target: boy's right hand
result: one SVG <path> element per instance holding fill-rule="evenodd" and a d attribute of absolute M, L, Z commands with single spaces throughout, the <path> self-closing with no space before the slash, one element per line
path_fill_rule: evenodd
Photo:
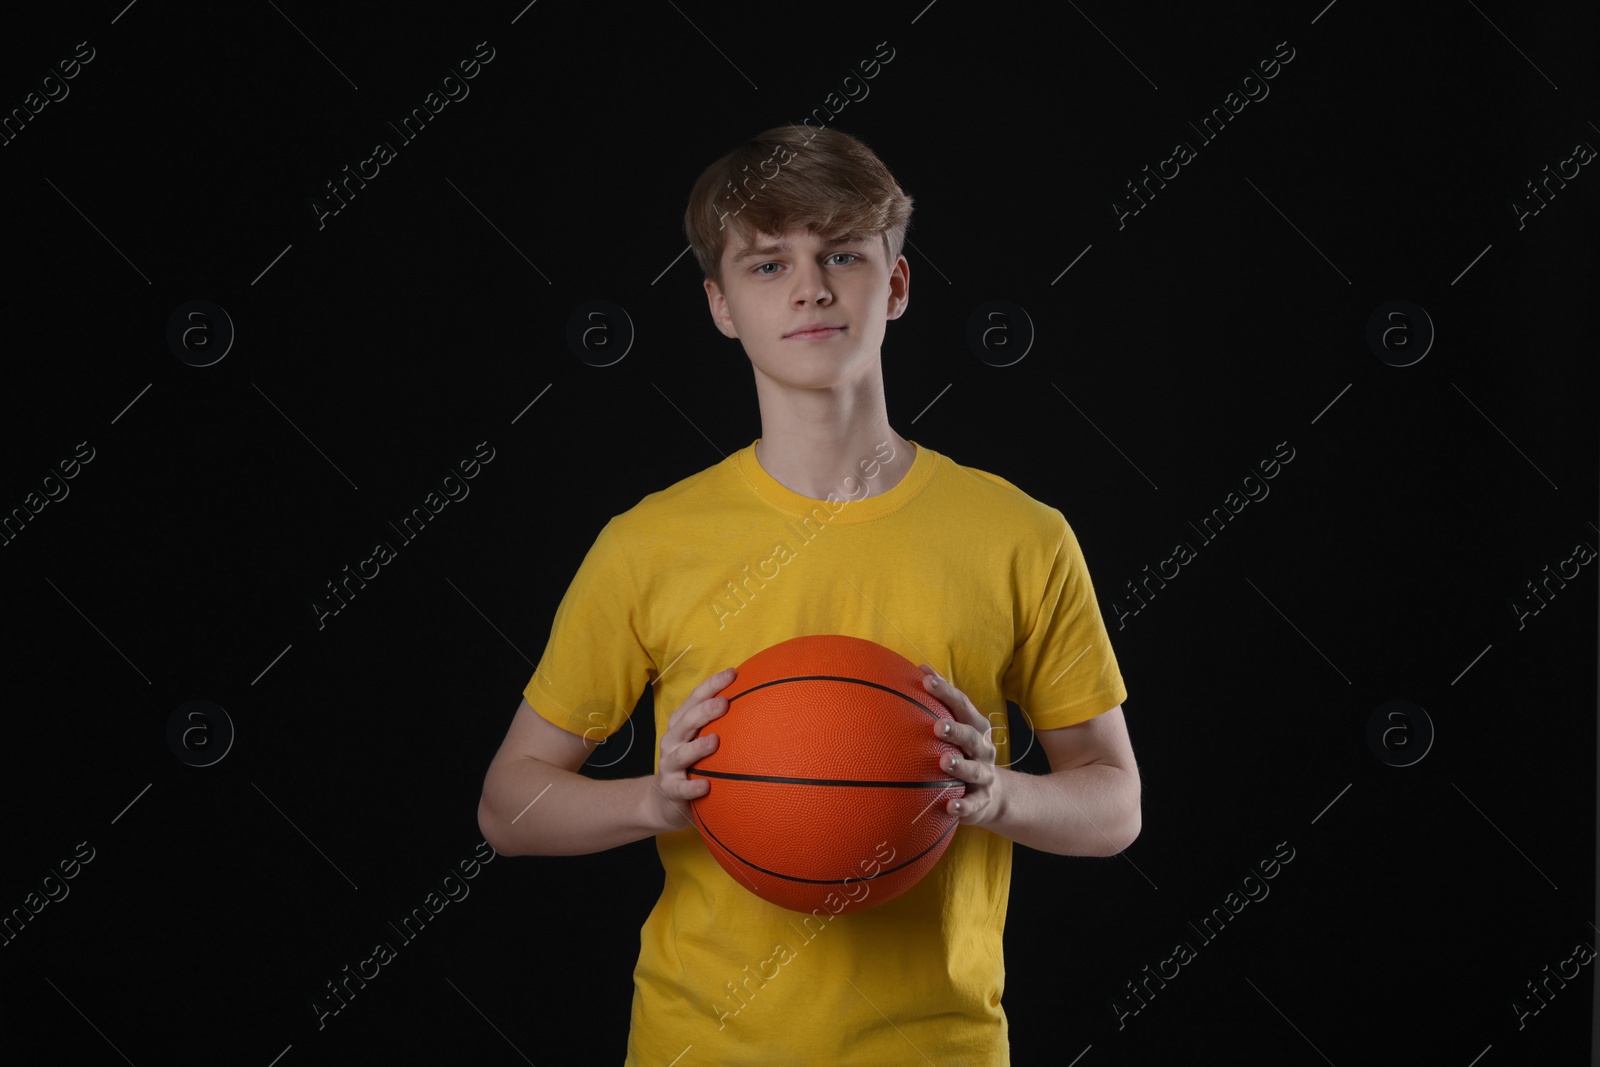
<path fill-rule="evenodd" d="M 706 795 L 711 784 L 707 779 L 688 779 L 687 768 L 716 750 L 721 739 L 715 734 L 699 735 L 699 731 L 726 712 L 729 705 L 728 699 L 714 695 L 731 683 L 736 675 L 735 668 L 728 668 L 709 677 L 697 686 L 669 718 L 666 730 L 660 741 L 659 769 L 652 779 L 662 826 L 671 829 L 682 829 L 689 820 L 685 802 Z"/>

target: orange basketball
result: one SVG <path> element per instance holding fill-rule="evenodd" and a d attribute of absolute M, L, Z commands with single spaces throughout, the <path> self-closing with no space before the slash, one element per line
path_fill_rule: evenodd
<path fill-rule="evenodd" d="M 922 688 L 920 668 L 895 652 L 868 640 L 840 635 L 812 635 L 790 639 L 759 652 L 739 666 L 734 681 L 717 695 L 729 698 L 728 711 L 704 729 L 720 737 L 718 749 L 688 769 L 688 777 L 710 779 L 710 791 L 690 803 L 695 822 L 713 855 L 737 882 L 769 902 L 804 913 L 820 909 L 831 915 L 877 906 L 909 890 L 936 864 L 958 824 L 943 810 L 947 801 L 964 796 L 965 784 L 940 770 L 941 755 L 957 748 L 933 734 L 933 721 L 953 718 L 946 707 Z"/>

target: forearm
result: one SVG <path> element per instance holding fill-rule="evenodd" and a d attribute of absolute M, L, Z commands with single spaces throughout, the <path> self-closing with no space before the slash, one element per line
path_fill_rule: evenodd
<path fill-rule="evenodd" d="M 653 777 L 602 780 L 571 772 L 534 758 L 519 758 L 494 764 L 487 774 L 478 814 L 480 827 L 490 845 L 501 855 L 574 855 L 600 852 L 678 827 L 661 824 L 661 803 L 650 795 L 655 792 Z"/>
<path fill-rule="evenodd" d="M 1003 804 L 988 828 L 1019 843 L 1053 854 L 1085 856 L 1111 856 L 1123 850 L 1137 837 L 1141 824 L 1140 785 L 1137 772 L 1108 764 L 1097 763 L 1041 775 L 995 767 L 996 777 L 1001 779 Z"/>

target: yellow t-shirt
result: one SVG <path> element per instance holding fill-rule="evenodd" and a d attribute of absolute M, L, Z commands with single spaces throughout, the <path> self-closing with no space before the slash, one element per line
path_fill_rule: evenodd
<path fill-rule="evenodd" d="M 843 634 L 871 640 L 942 673 L 992 721 L 999 765 L 1009 764 L 1006 700 L 1022 707 L 1036 730 L 1083 722 L 1124 702 L 1126 693 L 1080 547 L 1061 512 L 1030 497 L 1009 482 L 919 446 L 907 475 L 887 492 L 862 499 L 864 483 L 847 479 L 825 502 L 791 492 L 759 466 L 754 444 L 644 500 L 604 525 L 557 609 L 547 647 L 523 695 L 544 718 L 573 733 L 605 737 L 623 725 L 646 686 L 653 686 L 656 738 L 695 685 L 770 646 L 802 634 Z M 817 918 L 768 904 L 719 867 L 694 826 L 656 836 L 666 882 L 640 934 L 627 1067 L 921 1063 L 998 1067 L 1009 1063 L 1002 949 L 1013 842 L 983 828 L 959 826 L 941 860 L 912 890 L 874 908 Z M 895 454 L 887 441 L 859 465 L 869 478 Z"/>

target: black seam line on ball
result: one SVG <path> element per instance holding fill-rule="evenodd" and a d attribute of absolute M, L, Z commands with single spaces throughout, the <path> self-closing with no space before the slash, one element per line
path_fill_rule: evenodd
<path fill-rule="evenodd" d="M 765 868 L 750 862 L 722 842 L 696 812 L 696 820 L 704 831 L 731 856 L 746 866 L 773 877 L 788 881 L 821 885 L 842 885 L 852 881 L 863 882 L 887 876 L 915 863 L 935 848 L 951 834 L 959 823 L 953 819 L 945 832 L 923 850 L 901 864 L 869 876 L 850 876 L 840 879 L 812 879 L 782 874 Z"/>
<path fill-rule="evenodd" d="M 827 786 L 913 788 L 946 788 L 951 785 L 966 784 L 961 779 L 952 779 L 925 781 L 900 781 L 852 780 L 790 777 L 750 774 L 699 769 L 690 767 L 689 774 L 713 778 L 760 782 Z"/>
<path fill-rule="evenodd" d="M 852 677 L 830 676 L 792 676 L 761 683 L 733 696 L 728 698 L 730 706 L 735 700 L 765 687 L 793 682 L 816 680 L 837 681 L 873 687 L 896 696 L 922 711 L 931 718 L 939 718 L 937 714 L 918 701 L 908 696 L 904 692 L 882 684 Z"/>

